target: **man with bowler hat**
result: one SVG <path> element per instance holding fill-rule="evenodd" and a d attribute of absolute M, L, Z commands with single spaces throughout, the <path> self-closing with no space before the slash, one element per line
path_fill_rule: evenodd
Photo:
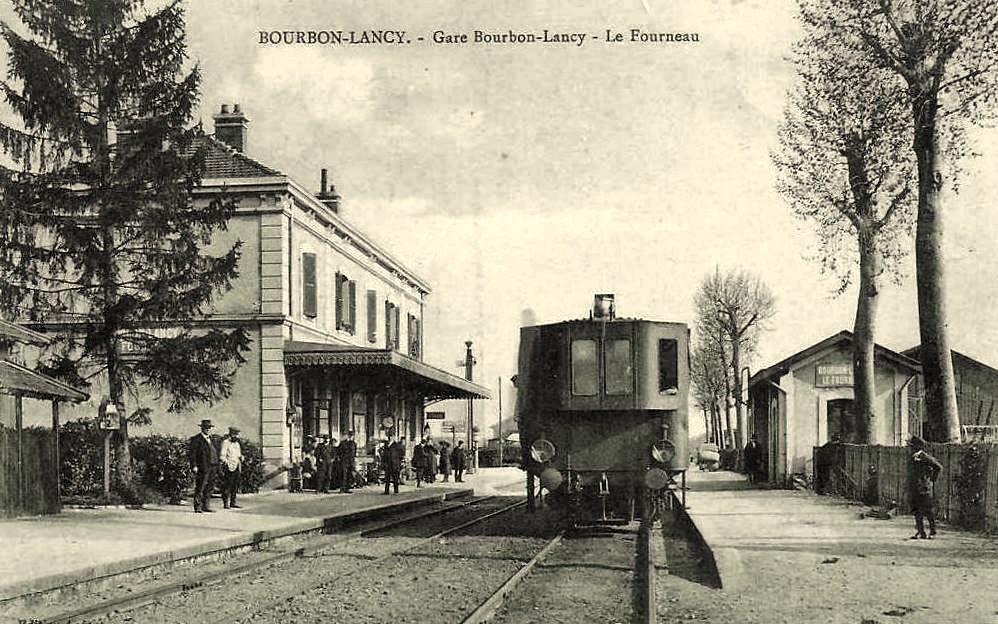
<path fill-rule="evenodd" d="M 190 438 L 188 447 L 189 461 L 191 469 L 195 476 L 194 509 L 195 513 L 214 512 L 209 506 L 210 493 L 214 483 L 214 475 L 219 463 L 219 456 L 210 438 L 210 431 L 213 427 L 211 420 L 203 419 L 200 425 L 201 432 Z"/>
<path fill-rule="evenodd" d="M 354 433 L 352 430 L 347 432 L 347 437 L 342 441 L 338 447 L 338 457 L 341 463 L 341 471 L 342 479 L 340 493 L 350 493 L 354 482 L 356 447 L 356 443 L 354 440 Z"/>
<path fill-rule="evenodd" d="M 240 486 L 243 457 L 238 436 L 241 431 L 235 427 L 229 427 L 229 434 L 222 442 L 219 454 L 221 466 L 222 495 L 224 508 L 239 508 L 235 501 Z"/>

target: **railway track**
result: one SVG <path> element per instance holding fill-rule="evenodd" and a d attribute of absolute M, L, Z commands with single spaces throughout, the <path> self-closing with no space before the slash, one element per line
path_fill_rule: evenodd
<path fill-rule="evenodd" d="M 156 602 L 170 596 L 207 587 L 259 571 L 268 567 L 292 560 L 316 556 L 329 549 L 375 534 L 491 501 L 496 496 L 484 496 L 467 501 L 445 503 L 438 507 L 346 533 L 311 536 L 298 541 L 293 548 L 262 554 L 249 561 L 226 566 L 217 566 L 210 571 L 201 574 L 195 569 L 178 580 L 135 591 L 130 590 L 112 598 L 40 618 L 31 618 L 30 621 L 42 624 L 64 624 L 90 621 L 112 614 L 131 611 Z M 504 507 L 509 510 L 524 503 Z"/>
<path fill-rule="evenodd" d="M 621 530 L 597 528 L 588 532 L 570 531 L 561 531 L 544 546 L 538 553 L 463 620 L 461 624 L 481 624 L 492 621 L 507 622 L 519 622 L 520 613 L 529 613 L 528 622 L 532 620 L 539 605 L 561 602 L 558 607 L 562 612 L 554 620 L 561 621 L 576 607 L 572 598 L 573 586 L 584 586 L 592 579 L 581 576 L 600 568 L 600 572 L 616 572 L 616 583 L 608 582 L 609 594 L 617 593 L 616 588 L 625 584 L 620 581 L 628 578 L 631 588 L 631 623 L 636 624 L 654 624 L 657 620 L 655 581 L 655 550 L 653 546 L 655 534 L 654 525 L 644 524 Z M 608 538 L 633 547 L 633 566 L 622 565 L 612 556 L 607 558 L 608 563 L 596 563 L 588 553 L 595 552 L 602 554 L 601 549 L 592 547 L 594 541 Z M 578 605 L 577 621 L 592 620 L 591 603 L 584 602 Z M 555 560 L 552 555 L 558 546 L 564 546 L 567 551 Z M 610 549 L 619 555 L 619 543 L 614 543 Z M 532 587 L 524 588 L 524 582 L 532 576 Z M 607 574 L 603 574 L 598 583 L 605 583 Z"/>
<path fill-rule="evenodd" d="M 258 558 L 241 564 L 234 561 L 210 573 L 186 576 L 173 582 L 37 620 L 41 622 L 101 622 L 188 623 L 192 621 L 225 621 L 251 624 L 306 621 L 351 621 L 357 624 L 407 620 L 409 613 L 430 613 L 439 621 L 476 623 L 490 620 L 507 624 L 537 620 L 537 615 L 552 613 L 555 620 L 654 622 L 655 616 L 653 532 L 638 525 L 585 531 L 561 529 L 557 515 L 527 513 L 522 500 L 490 497 L 449 505 L 344 533 L 306 538 L 281 552 L 254 553 Z"/>

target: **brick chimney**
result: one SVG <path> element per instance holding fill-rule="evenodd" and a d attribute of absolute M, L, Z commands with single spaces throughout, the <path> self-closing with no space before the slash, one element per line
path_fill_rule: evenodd
<path fill-rule="evenodd" d="M 248 118 L 241 112 L 239 104 L 234 104 L 230 114 L 228 105 L 222 104 L 219 114 L 214 115 L 215 138 L 239 152 L 245 152 L 247 141 L 247 130 Z"/>
<path fill-rule="evenodd" d="M 328 207 L 335 213 L 339 213 L 340 209 L 340 197 L 336 191 L 334 186 L 328 183 L 328 170 L 324 167 L 321 171 L 320 193 L 316 196 Z"/>

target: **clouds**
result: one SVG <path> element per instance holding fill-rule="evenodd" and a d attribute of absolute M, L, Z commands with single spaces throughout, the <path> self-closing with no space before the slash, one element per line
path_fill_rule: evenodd
<path fill-rule="evenodd" d="M 319 119 L 324 126 L 333 127 L 370 121 L 379 103 L 376 93 L 374 66 L 368 59 L 350 58 L 333 60 L 327 49 L 316 47 L 301 48 L 276 47 L 259 50 L 251 77 L 264 101 L 279 102 L 294 94 L 294 104 L 285 111 L 313 122 Z M 302 91 L 307 91 L 307 96 L 301 97 Z"/>

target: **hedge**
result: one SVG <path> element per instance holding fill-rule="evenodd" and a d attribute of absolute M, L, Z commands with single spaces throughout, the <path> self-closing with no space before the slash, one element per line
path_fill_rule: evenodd
<path fill-rule="evenodd" d="M 111 445 L 111 474 L 112 502 L 141 503 L 164 501 L 173 504 L 180 503 L 185 494 L 193 489 L 193 478 L 188 461 L 188 438 L 169 435 L 132 436 L 129 440 L 135 487 L 130 493 L 124 491 L 116 470 L 117 433 L 114 432 Z M 81 420 L 64 423 L 60 429 L 60 448 L 61 492 L 64 497 L 90 503 L 103 497 L 103 433 L 93 421 Z M 246 440 L 240 440 L 244 458 L 241 493 L 257 492 L 265 480 L 262 452 L 258 446 Z M 212 435 L 212 441 L 216 448 L 220 448 L 222 436 Z"/>

